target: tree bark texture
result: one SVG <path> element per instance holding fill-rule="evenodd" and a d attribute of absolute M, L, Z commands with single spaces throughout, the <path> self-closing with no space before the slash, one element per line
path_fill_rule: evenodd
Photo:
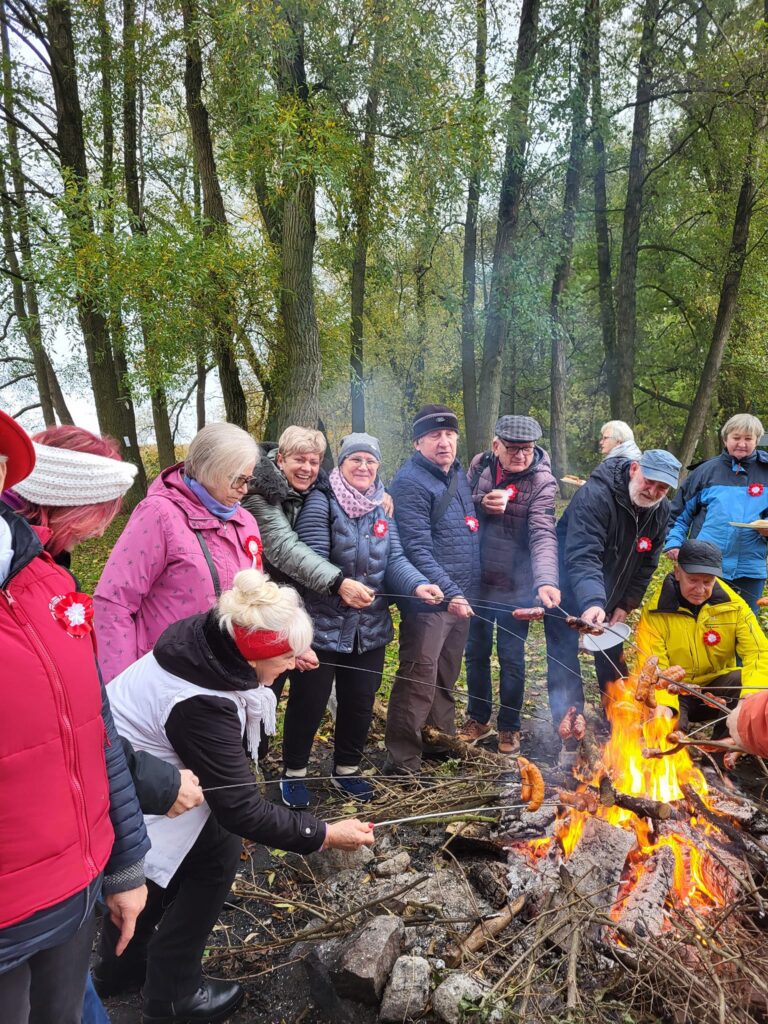
<path fill-rule="evenodd" d="M 364 126 L 360 157 L 353 184 L 351 197 L 354 225 L 353 256 L 350 283 L 351 313 L 350 322 L 350 374 L 352 431 L 365 432 L 364 330 L 364 317 L 367 261 L 369 240 L 371 207 L 375 182 L 376 135 L 380 100 L 379 73 L 382 56 L 382 28 L 377 24 L 374 35 L 369 87 L 364 116 Z M 381 4 L 375 4 L 373 18 L 381 18 Z"/>
<path fill-rule="evenodd" d="M 587 103 L 590 84 L 590 26 L 594 16 L 595 0 L 586 0 L 578 60 L 577 76 L 572 98 L 571 132 L 569 158 L 566 170 L 561 229 L 560 251 L 554 273 L 550 304 L 551 354 L 550 423 L 550 450 L 554 474 L 557 479 L 567 471 L 567 434 L 566 430 L 567 374 L 566 346 L 567 334 L 562 318 L 561 301 L 571 274 L 572 258 L 576 213 L 579 195 L 586 136 Z"/>
<path fill-rule="evenodd" d="M 486 89 L 487 31 L 487 0 L 476 0 L 476 38 L 472 122 L 472 146 L 470 172 L 468 182 L 462 260 L 462 298 L 461 361 L 465 426 L 468 459 L 487 445 L 489 437 L 480 435 L 478 417 L 477 390 L 477 371 L 475 351 L 476 331 L 475 304 L 476 300 L 477 232 L 478 208 L 481 189 L 482 162 L 482 130 Z"/>
<path fill-rule="evenodd" d="M 204 237 L 211 237 L 217 232 L 228 233 L 228 225 L 215 158 L 208 112 L 202 98 L 203 67 L 201 49 L 196 27 L 196 8 L 191 0 L 182 0 L 181 7 L 184 26 L 186 55 L 184 80 L 186 107 L 203 195 Z M 218 369 L 227 419 L 247 430 L 247 404 L 241 382 L 234 349 L 234 340 L 229 307 L 230 303 L 223 296 L 221 302 L 213 300 L 213 351 Z M 219 289 L 214 287 L 211 294 L 215 297 Z"/>
<path fill-rule="evenodd" d="M 606 158 L 603 128 L 605 118 L 602 102 L 602 88 L 600 58 L 601 22 L 600 0 L 595 0 L 593 19 L 589 25 L 591 50 L 591 125 L 594 162 L 593 183 L 595 214 L 595 225 L 600 321 L 612 418 L 619 418 L 616 357 L 616 323 L 611 260 L 610 236 L 607 209 Z"/>
<path fill-rule="evenodd" d="M 492 274 L 478 393 L 478 427 L 485 444 L 490 440 L 499 409 L 502 359 L 510 322 L 512 286 L 512 258 L 519 217 L 526 152 L 529 138 L 529 120 L 534 64 L 537 47 L 539 0 L 523 0 L 512 89 L 512 100 L 498 210 Z"/>
<path fill-rule="evenodd" d="M 621 255 L 616 287 L 616 375 L 615 416 L 633 426 L 635 421 L 633 392 L 635 365 L 636 335 L 636 285 L 646 159 L 650 133 L 650 114 L 652 99 L 654 69 L 657 57 L 657 23 L 659 11 L 659 0 L 645 0 L 643 10 L 643 25 L 638 66 L 636 98 L 623 226 Z"/>
<path fill-rule="evenodd" d="M 725 270 L 711 342 L 685 428 L 678 454 L 684 468 L 690 463 L 705 425 L 715 391 L 718 376 L 736 312 L 738 295 L 747 252 L 751 219 L 758 193 L 762 151 L 765 144 L 768 125 L 768 109 L 764 107 L 755 114 L 753 134 L 749 141 L 745 166 L 736 207 L 730 244 L 725 263 Z"/>
<path fill-rule="evenodd" d="M 67 0 L 49 0 L 46 11 L 50 64 L 56 111 L 56 133 L 61 169 L 67 195 L 65 209 L 71 245 L 76 254 L 94 233 L 94 223 L 87 190 L 88 180 L 82 112 L 79 96 L 70 6 Z M 121 394 L 107 323 L 103 314 L 86 294 L 78 293 L 77 298 L 78 317 L 83 335 L 95 404 L 100 430 L 118 439 L 125 457 L 139 466 L 139 473 L 125 500 L 128 506 L 140 499 L 147 488 L 136 435 L 133 405 L 129 394 Z"/>

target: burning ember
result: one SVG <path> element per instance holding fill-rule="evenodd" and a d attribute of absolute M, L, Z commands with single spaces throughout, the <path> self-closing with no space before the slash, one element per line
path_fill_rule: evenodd
<path fill-rule="evenodd" d="M 573 771 L 579 783 L 575 792 L 561 791 L 559 795 L 564 806 L 555 823 L 553 836 L 514 845 L 515 852 L 523 854 L 531 865 L 580 863 L 605 853 L 610 860 L 615 884 L 607 886 L 614 899 L 603 904 L 613 920 L 626 926 L 628 913 L 634 926 L 633 907 L 646 899 L 646 889 L 653 888 L 658 908 L 650 930 L 657 934 L 671 927 L 663 905 L 691 907 L 701 914 L 726 905 L 734 884 L 721 862 L 720 835 L 709 822 L 699 820 L 685 811 L 685 787 L 693 791 L 709 807 L 707 782 L 685 748 L 663 757 L 643 756 L 648 747 L 663 751 L 674 749 L 668 738 L 673 726 L 669 718 L 660 716 L 636 698 L 634 677 L 611 684 L 606 697 L 607 715 L 611 725 L 610 738 L 589 767 L 579 764 Z M 608 790 L 614 799 L 602 800 Z M 659 806 L 655 818 L 648 816 Z M 711 836 L 716 836 L 712 853 Z"/>

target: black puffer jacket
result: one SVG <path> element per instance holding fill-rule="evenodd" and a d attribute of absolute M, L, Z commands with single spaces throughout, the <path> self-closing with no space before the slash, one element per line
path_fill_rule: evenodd
<path fill-rule="evenodd" d="M 405 557 L 395 521 L 387 518 L 383 507 L 353 520 L 345 513 L 328 485 L 316 488 L 305 502 L 297 522 L 297 532 L 300 539 L 343 571 L 344 577 L 355 579 L 374 590 L 396 595 L 411 594 L 417 586 L 429 582 Z M 378 597 L 367 608 L 357 609 L 348 606 L 337 596 L 310 592 L 305 593 L 305 604 L 315 626 L 313 648 L 350 653 L 355 649 L 364 652 L 384 646 L 393 639 L 394 633 L 387 597 Z M 383 532 L 379 537 L 373 527 Z"/>
<path fill-rule="evenodd" d="M 560 547 L 560 577 L 564 608 L 570 613 L 579 614 L 589 607 L 600 606 L 610 613 L 617 607 L 630 611 L 639 606 L 658 562 L 670 513 L 670 504 L 666 498 L 651 509 L 636 508 L 630 500 L 628 488 L 630 460 L 611 459 L 598 466 L 570 502 L 558 524 L 557 530 Z"/>

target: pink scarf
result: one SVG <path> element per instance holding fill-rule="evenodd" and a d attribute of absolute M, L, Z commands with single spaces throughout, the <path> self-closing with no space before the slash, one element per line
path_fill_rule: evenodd
<path fill-rule="evenodd" d="M 366 492 L 362 493 L 347 482 L 337 467 L 332 470 L 329 479 L 333 492 L 343 511 L 352 519 L 361 517 L 375 510 L 381 503 L 384 493 L 383 484 L 377 479 Z"/>

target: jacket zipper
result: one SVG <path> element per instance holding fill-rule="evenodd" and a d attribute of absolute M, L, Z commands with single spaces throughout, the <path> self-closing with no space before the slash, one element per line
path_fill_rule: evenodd
<path fill-rule="evenodd" d="M 81 840 L 86 866 L 95 876 L 99 870 L 92 856 L 84 794 L 78 776 L 76 764 L 76 747 L 74 737 L 74 731 L 69 712 L 68 703 L 61 678 L 48 650 L 34 626 L 19 609 L 18 604 L 8 589 L 2 589 L 3 595 L 15 620 L 28 635 L 34 648 L 45 668 L 55 694 L 59 708 L 59 715 L 63 728 L 65 756 L 69 771 L 69 781 L 74 792 Z"/>

